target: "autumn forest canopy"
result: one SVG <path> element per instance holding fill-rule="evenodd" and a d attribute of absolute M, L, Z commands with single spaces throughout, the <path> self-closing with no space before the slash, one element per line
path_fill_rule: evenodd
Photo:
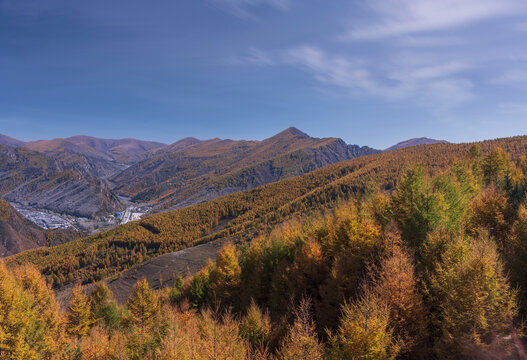
<path fill-rule="evenodd" d="M 526 355 L 524 322 L 527 312 L 527 138 L 519 137 L 469 144 L 435 144 L 370 155 L 330 165 L 309 173 L 181 209 L 162 213 L 105 232 L 52 247 L 33 249 L 8 258 L 0 264 L 0 353 L 3 359 L 411 359 L 518 359 Z M 215 260 L 209 260 L 199 273 L 179 275 L 170 286 L 153 288 L 146 280 L 139 280 L 125 303 L 117 302 L 105 281 L 119 276 L 123 271 L 164 254 L 221 239 L 225 241 Z M 71 288 L 71 295 L 61 304 L 55 293 Z"/>

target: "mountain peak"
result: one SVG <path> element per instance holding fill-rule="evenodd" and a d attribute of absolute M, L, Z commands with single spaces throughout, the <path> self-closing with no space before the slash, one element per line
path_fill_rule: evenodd
<path fill-rule="evenodd" d="M 308 138 L 310 136 L 305 133 L 294 127 L 290 127 L 286 129 L 272 137 L 282 137 L 287 136 L 300 137 L 304 137 Z"/>
<path fill-rule="evenodd" d="M 166 150 L 175 151 L 180 150 L 187 147 L 200 143 L 202 141 L 192 137 L 187 137 L 182 139 L 181 139 L 169 145 L 164 149 Z"/>
<path fill-rule="evenodd" d="M 419 137 L 421 138 L 414 138 L 403 141 L 396 144 L 384 150 L 385 151 L 390 151 L 404 148 L 413 146 L 426 145 L 434 144 L 439 143 L 448 143 L 447 141 L 443 140 L 439 140 L 423 137 Z"/>

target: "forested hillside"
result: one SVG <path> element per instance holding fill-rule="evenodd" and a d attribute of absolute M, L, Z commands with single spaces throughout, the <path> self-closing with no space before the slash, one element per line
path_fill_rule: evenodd
<path fill-rule="evenodd" d="M 415 164 L 420 164 L 426 172 L 433 175 L 446 169 L 455 161 L 468 161 L 472 144 L 435 144 L 425 146 L 408 148 L 391 152 L 362 157 L 328 166 L 304 175 L 280 181 L 248 191 L 230 195 L 190 207 L 154 215 L 129 224 L 57 247 L 36 249 L 9 258 L 7 263 L 18 264 L 33 263 L 57 287 L 79 280 L 85 283 L 103 279 L 154 257 L 198 244 L 227 236 L 242 240 L 267 231 L 274 225 L 296 216 L 301 216 L 332 207 L 352 197 L 380 190 L 392 190 L 406 170 Z M 479 143 L 482 153 L 486 154 L 499 145 L 515 159 L 527 151 L 527 139 L 522 136 Z"/>
<path fill-rule="evenodd" d="M 523 324 L 527 310 L 527 138 L 521 137 L 464 145 L 438 144 L 366 157 L 335 165 L 301 176 L 192 207 L 150 217 L 141 223 L 121 227 L 98 236 L 47 249 L 32 250 L 8 259 L 9 270 L 0 263 L 0 292 L 5 313 L 18 316 L 0 316 L 2 350 L 8 360 L 28 356 L 55 358 L 106 359 L 379 359 L 522 359 L 525 355 Z M 91 247 L 113 253 L 126 249 L 132 256 L 151 257 L 171 247 L 181 247 L 216 236 L 249 234 L 249 229 L 261 231 L 261 236 L 247 236 L 249 241 L 225 245 L 214 260 L 193 276 L 177 279 L 173 285 L 154 292 L 146 281 L 139 281 L 125 305 L 117 305 L 106 285 L 98 283 L 88 291 L 76 285 L 64 313 L 59 310 L 51 290 L 37 272 L 26 265 L 31 261 L 58 285 L 62 280 L 59 271 L 70 271 L 87 282 L 106 272 L 95 272 L 85 264 L 98 259 L 87 257 L 83 267 L 70 259 L 83 259 L 81 253 L 94 254 Z M 232 219 L 222 231 L 203 236 L 220 218 Z M 118 270 L 114 258 L 108 258 L 97 269 Z M 278 222 L 271 232 L 263 231 Z"/>

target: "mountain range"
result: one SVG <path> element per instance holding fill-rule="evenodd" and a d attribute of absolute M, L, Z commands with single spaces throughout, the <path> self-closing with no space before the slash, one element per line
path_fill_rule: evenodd
<path fill-rule="evenodd" d="M 47 154 L 56 154 L 62 152 L 68 152 L 109 161 L 119 164 L 127 164 L 134 163 L 145 158 L 145 154 L 149 151 L 165 146 L 165 144 L 155 142 L 132 139 L 102 139 L 86 136 L 74 136 L 69 138 L 61 139 L 43 140 L 28 142 L 22 145 L 31 150 Z"/>
<path fill-rule="evenodd" d="M 0 194 L 5 200 L 19 204 L 80 217 L 92 218 L 123 210 L 127 203 L 151 205 L 154 213 L 186 207 L 238 192 L 250 190 L 274 182 L 309 173 L 325 166 L 367 155 L 379 154 L 383 152 L 366 146 L 348 145 L 340 138 L 314 138 L 295 128 L 291 127 L 267 139 L 259 141 L 220 139 L 200 140 L 193 138 L 185 138 L 169 145 L 155 142 L 132 139 L 102 139 L 86 136 L 76 136 L 63 139 L 42 140 L 25 142 L 0 134 Z M 25 222 L 9 217 L 15 226 L 3 225 L 4 243 L 8 243 L 8 238 L 12 239 L 10 245 L 0 249 L 5 254 L 10 254 L 33 247 L 44 245 L 41 236 L 32 235 L 17 237 L 12 230 Z M 419 138 L 402 142 L 384 151 L 422 144 L 443 142 L 425 138 Z M 33 234 L 36 230 L 33 226 L 26 233 Z"/>
<path fill-rule="evenodd" d="M 123 271 L 154 260 L 158 257 L 201 244 L 212 244 L 220 239 L 243 243 L 267 233 L 276 225 L 293 218 L 319 213 L 353 197 L 358 197 L 374 189 L 392 191 L 408 168 L 418 164 L 430 174 L 437 174 L 450 167 L 454 160 L 464 161 L 471 156 L 473 144 L 459 144 L 437 143 L 432 144 L 363 156 L 329 165 L 302 175 L 281 180 L 247 191 L 239 192 L 176 210 L 159 213 L 115 228 L 111 230 L 50 248 L 39 248 L 10 257 L 7 262 L 12 265 L 31 263 L 44 272 L 55 287 L 60 288 L 71 283 L 71 279 L 80 280 L 85 283 L 106 279 L 117 279 Z M 484 156 L 499 146 L 516 159 L 527 151 L 527 136 L 481 142 L 477 145 Z M 152 263 L 146 268 L 163 266 L 167 259 Z M 162 280 L 168 280 L 165 272 Z"/>
<path fill-rule="evenodd" d="M 154 202 L 157 209 L 177 208 L 194 204 L 239 191 L 249 190 L 258 186 L 290 177 L 303 174 L 324 166 L 359 156 L 377 153 L 375 149 L 346 144 L 343 140 L 336 138 L 313 138 L 295 128 L 289 128 L 278 134 L 262 141 L 240 141 L 216 139 L 201 141 L 193 139 L 186 139 L 156 151 L 156 155 L 135 164 L 110 178 L 116 186 L 115 191 L 121 195 L 130 196 L 134 202 Z"/>
<path fill-rule="evenodd" d="M 111 173 L 112 165 L 107 161 L 65 151 L 52 154 L 45 154 L 30 150 L 23 146 L 15 147 L 0 145 L 0 196 L 9 201 L 38 207 L 61 213 L 66 213 L 78 216 L 92 217 L 97 214 L 120 210 L 122 206 L 118 198 L 112 191 L 108 183 L 103 177 Z"/>
<path fill-rule="evenodd" d="M 154 204 L 156 211 L 186 206 L 238 191 L 251 189 L 258 186 L 289 177 L 303 174 L 326 165 L 379 151 L 368 147 L 349 145 L 337 138 L 320 139 L 311 137 L 295 128 L 290 128 L 272 137 L 261 141 L 230 140 L 214 139 L 202 141 L 192 138 L 186 138 L 169 145 L 160 143 L 133 139 L 101 139 L 85 136 L 76 136 L 68 138 L 25 142 L 5 136 L 0 137 L 0 193 L 8 201 L 78 216 L 91 217 L 123 210 L 125 206 L 119 196 L 130 197 L 134 202 Z"/>

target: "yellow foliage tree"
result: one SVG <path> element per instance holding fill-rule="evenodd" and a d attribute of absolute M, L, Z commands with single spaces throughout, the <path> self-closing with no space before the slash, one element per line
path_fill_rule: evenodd
<path fill-rule="evenodd" d="M 507 278 L 504 274 L 503 264 L 498 254 L 495 243 L 486 234 L 482 234 L 479 238 L 468 241 L 461 238 L 455 240 L 449 245 L 431 277 L 430 282 L 430 290 L 432 297 L 432 306 L 440 311 L 434 318 L 436 327 L 441 333 L 436 344 L 436 348 L 441 358 L 459 358 L 463 346 L 469 345 L 483 348 L 494 341 L 500 341 L 506 338 L 511 328 L 513 319 L 517 313 L 516 292 L 510 288 Z"/>
<path fill-rule="evenodd" d="M 277 355 L 278 359 L 283 360 L 323 360 L 325 352 L 324 347 L 317 338 L 315 331 L 315 326 L 310 314 L 310 301 L 303 298 L 296 313 L 296 317 L 294 322 L 290 328 L 288 333 L 283 341 L 280 349 Z"/>
<path fill-rule="evenodd" d="M 350 304 L 345 303 L 342 308 L 342 315 L 339 327 L 335 335 L 330 334 L 329 341 L 331 346 L 330 353 L 330 358 L 336 360 L 347 359 L 352 360 L 357 359 L 386 360 L 395 358 L 400 350 L 398 343 L 394 338 L 392 329 L 390 327 L 390 309 L 382 299 L 370 289 L 366 289 L 365 293 L 359 301 Z"/>
<path fill-rule="evenodd" d="M 216 265 L 210 273 L 211 287 L 214 293 L 218 299 L 223 299 L 228 301 L 233 299 L 239 289 L 240 283 L 241 270 L 236 252 L 236 247 L 232 244 L 226 244 L 218 253 L 216 261 Z"/>
<path fill-rule="evenodd" d="M 159 313 L 159 308 L 156 294 L 151 290 L 146 279 L 142 278 L 135 286 L 126 304 L 130 314 L 130 316 L 135 325 L 142 329 L 153 324 Z"/>
<path fill-rule="evenodd" d="M 27 266 L 17 269 L 14 273 L 7 270 L 0 260 L 0 358 L 6 360 L 17 359 L 59 359 L 62 354 L 64 339 L 61 329 L 62 325 L 58 310 L 58 305 L 50 288 L 34 268 Z"/>
<path fill-rule="evenodd" d="M 69 334 L 79 338 L 88 334 L 94 322 L 91 311 L 91 306 L 88 297 L 85 295 L 81 286 L 77 285 L 73 288 L 72 298 L 67 308 L 67 312 L 66 329 Z"/>

